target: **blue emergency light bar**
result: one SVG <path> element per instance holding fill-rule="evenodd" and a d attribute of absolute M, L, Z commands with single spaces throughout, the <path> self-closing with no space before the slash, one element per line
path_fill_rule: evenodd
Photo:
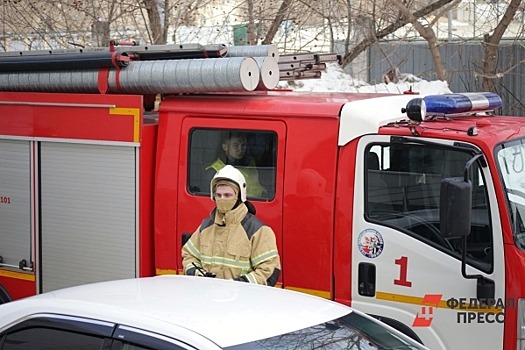
<path fill-rule="evenodd" d="M 488 92 L 482 92 L 480 93 L 446 94 L 444 95 L 432 95 L 424 97 L 424 99 L 426 106 L 427 115 L 438 114 L 443 114 L 445 115 L 479 111 L 494 110 L 502 106 L 502 99 L 497 94 Z"/>
<path fill-rule="evenodd" d="M 424 120 L 426 116 L 455 115 L 485 111 L 491 111 L 501 107 L 502 103 L 500 96 L 494 93 L 485 92 L 479 93 L 446 94 L 442 95 L 430 95 L 423 98 L 416 98 L 409 101 L 406 107 L 402 109 L 402 112 L 407 114 L 410 119 L 417 122 Z"/>

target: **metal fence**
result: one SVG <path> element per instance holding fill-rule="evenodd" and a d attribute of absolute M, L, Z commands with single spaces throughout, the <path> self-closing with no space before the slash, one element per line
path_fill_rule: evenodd
<path fill-rule="evenodd" d="M 431 54 L 426 41 L 408 43 L 394 42 L 381 42 L 370 47 L 368 51 L 368 82 L 373 83 L 383 82 L 383 76 L 392 68 L 397 68 L 402 73 L 410 73 L 429 81 L 437 79 Z M 502 41 L 497 55 L 497 72 L 503 75 L 495 80 L 495 92 L 503 98 L 503 106 L 498 114 L 525 116 L 525 41 Z M 482 91 L 483 48 L 480 42 L 453 42 L 445 43 L 440 46 L 440 52 L 446 68 L 447 79 L 450 89 L 454 92 L 471 92 Z"/>

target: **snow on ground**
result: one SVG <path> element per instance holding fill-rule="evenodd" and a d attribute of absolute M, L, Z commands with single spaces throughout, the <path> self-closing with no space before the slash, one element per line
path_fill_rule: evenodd
<path fill-rule="evenodd" d="M 349 74 L 345 73 L 338 64 L 329 63 L 319 79 L 312 79 L 296 80 L 292 83 L 286 82 L 281 82 L 278 87 L 285 88 L 290 88 L 296 91 L 311 91 L 315 92 L 342 91 L 366 93 L 376 92 L 379 93 L 391 93 L 398 94 L 411 89 L 412 87 L 412 91 L 425 95 L 452 93 L 448 86 L 448 82 L 438 81 L 427 81 L 410 74 L 401 74 L 400 82 L 396 84 L 395 83 L 371 85 L 363 81 L 352 78 Z"/>

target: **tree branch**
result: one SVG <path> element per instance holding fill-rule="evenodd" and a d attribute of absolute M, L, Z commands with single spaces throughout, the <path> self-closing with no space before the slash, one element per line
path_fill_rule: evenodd
<path fill-rule="evenodd" d="M 371 36 L 366 38 L 361 41 L 350 50 L 343 58 L 343 66 L 354 60 L 360 54 L 373 43 L 383 38 L 401 28 L 407 24 L 410 23 L 410 19 L 405 16 L 400 16 L 397 21 L 396 21 L 385 28 L 376 32 Z M 453 1 L 454 0 L 439 0 L 413 13 L 414 18 L 418 18 L 423 17 Z"/>
<path fill-rule="evenodd" d="M 291 4 L 292 4 L 293 0 L 283 0 L 275 18 L 274 18 L 265 38 L 262 42 L 263 45 L 266 45 L 271 44 L 278 30 L 280 25 L 284 19 L 288 9 Z"/>

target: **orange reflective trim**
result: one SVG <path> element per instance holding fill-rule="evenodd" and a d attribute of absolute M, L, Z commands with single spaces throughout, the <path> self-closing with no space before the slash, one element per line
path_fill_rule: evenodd
<path fill-rule="evenodd" d="M 140 109 L 136 108 L 110 108 L 110 109 L 109 113 L 113 115 L 129 115 L 133 116 L 133 125 L 134 123 L 133 130 L 133 142 L 139 142 L 140 122 Z"/>
<path fill-rule="evenodd" d="M 321 297 L 327 299 L 331 299 L 331 294 L 329 291 L 317 290 L 302 288 L 287 286 L 286 285 L 285 289 L 293 290 L 296 291 L 316 296 Z"/>
<path fill-rule="evenodd" d="M 172 269 L 161 269 L 157 268 L 156 271 L 156 275 L 168 275 L 179 274 L 183 274 L 182 272 L 180 273 L 176 270 Z"/>
<path fill-rule="evenodd" d="M 30 273 L 18 272 L 7 270 L 1 270 L 0 268 L 0 276 L 3 277 L 11 278 L 29 281 L 33 282 L 35 281 L 35 277 L 34 273 Z"/>
<path fill-rule="evenodd" d="M 406 295 L 390 293 L 376 291 L 376 299 L 417 305 L 425 305 L 423 302 L 423 297 L 418 297 Z M 494 307 L 490 307 L 482 308 L 470 306 L 464 306 L 466 307 L 451 309 L 447 304 L 447 300 L 440 300 L 438 307 L 439 308 L 460 311 L 485 312 L 501 312 L 501 308 Z"/>

